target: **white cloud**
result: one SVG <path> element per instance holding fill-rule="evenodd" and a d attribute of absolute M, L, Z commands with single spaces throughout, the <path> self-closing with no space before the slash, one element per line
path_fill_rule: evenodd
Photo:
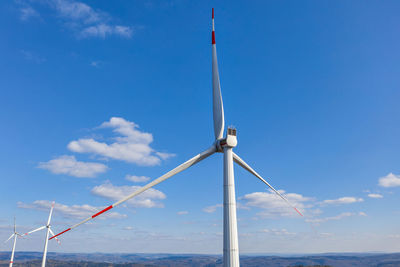
<path fill-rule="evenodd" d="M 152 142 L 153 138 L 152 134 L 148 133 L 142 132 L 138 130 L 139 126 L 133 122 L 128 121 L 123 118 L 119 117 L 112 117 L 109 121 L 103 122 L 100 127 L 105 128 L 113 128 L 113 131 L 123 136 L 115 139 L 121 142 L 140 143 L 148 144 Z"/>
<path fill-rule="evenodd" d="M 45 4 L 56 12 L 57 16 L 64 21 L 64 25 L 77 33 L 77 35 L 84 38 L 95 37 L 105 38 L 112 35 L 127 38 L 131 38 L 134 32 L 134 28 L 129 26 L 119 25 L 112 23 L 112 17 L 108 14 L 100 10 L 96 10 L 87 4 L 79 1 L 71 0 L 53 0 L 49 1 L 31 1 L 40 4 Z M 38 16 L 37 12 L 31 7 L 27 7 L 26 1 L 19 1 L 22 6 L 21 11 L 21 19 L 27 19 L 33 16 Z"/>
<path fill-rule="evenodd" d="M 115 186 L 108 182 L 107 183 L 94 187 L 91 191 L 92 194 L 109 199 L 115 201 L 120 200 L 141 188 L 140 186 Z M 158 200 L 162 200 L 166 198 L 166 195 L 162 192 L 155 189 L 151 188 L 131 199 L 126 202 L 129 206 L 133 207 L 150 208 L 158 208 L 163 207 L 163 203 Z"/>
<path fill-rule="evenodd" d="M 297 216 L 295 211 L 283 200 L 273 192 L 254 192 L 239 198 L 240 201 L 245 201 L 244 206 L 251 207 L 256 207 L 264 210 L 258 214 L 259 216 L 264 217 L 273 217 L 282 216 L 293 217 Z M 312 206 L 311 202 L 314 199 L 307 197 L 305 197 L 300 194 L 293 193 L 285 194 L 286 198 L 298 209 L 303 213 L 306 208 L 310 208 Z M 279 190 L 282 195 L 286 191 Z"/>
<path fill-rule="evenodd" d="M 325 200 L 321 203 L 324 204 L 331 204 L 336 205 L 345 204 L 349 204 L 358 202 L 362 202 L 365 201 L 361 198 L 351 197 L 344 197 L 340 198 L 331 200 Z"/>
<path fill-rule="evenodd" d="M 90 153 L 113 159 L 120 160 L 145 166 L 151 166 L 159 164 L 162 160 L 174 155 L 165 153 L 161 156 L 155 150 L 150 147 L 150 143 L 154 140 L 152 134 L 139 131 L 139 126 L 134 123 L 118 117 L 113 117 L 108 121 L 101 124 L 100 128 L 113 128 L 113 132 L 122 135 L 115 138 L 115 142 L 109 144 L 97 141 L 92 138 L 86 138 L 75 141 L 71 141 L 68 145 L 68 147 L 71 151 L 81 153 Z"/>
<path fill-rule="evenodd" d="M 366 216 L 368 215 L 364 212 L 359 212 L 358 215 L 361 216 Z"/>
<path fill-rule="evenodd" d="M 379 198 L 383 198 L 383 196 L 381 194 L 371 193 L 367 195 L 369 196 L 367 197 L 378 199 Z"/>
<path fill-rule="evenodd" d="M 204 208 L 203 211 L 207 213 L 211 213 L 215 212 L 217 208 L 223 207 L 223 205 L 221 204 L 215 204 L 217 205 L 209 206 Z"/>
<path fill-rule="evenodd" d="M 379 178 L 379 186 L 384 187 L 396 187 L 400 186 L 400 175 L 396 175 L 392 173 L 389 173 L 387 176 Z"/>
<path fill-rule="evenodd" d="M 185 215 L 189 213 L 188 211 L 181 211 L 177 212 L 177 215 Z"/>
<path fill-rule="evenodd" d="M 150 177 L 144 176 L 127 175 L 125 177 L 126 180 L 134 182 L 146 182 L 150 180 Z"/>
<path fill-rule="evenodd" d="M 64 174 L 76 177 L 84 178 L 82 177 L 91 178 L 97 176 L 98 174 L 106 172 L 108 168 L 106 165 L 100 163 L 88 162 L 77 161 L 74 156 L 63 155 L 57 158 L 51 160 L 47 162 L 40 162 L 37 168 L 45 169 L 55 174 Z"/>
<path fill-rule="evenodd" d="M 82 219 L 87 218 L 100 211 L 106 207 L 97 207 L 86 204 L 82 205 L 72 205 L 70 206 L 55 202 L 54 211 L 57 215 L 60 215 L 66 218 L 75 218 Z M 19 202 L 17 204 L 18 208 L 30 209 L 46 211 L 48 212 L 50 210 L 52 202 L 47 200 L 37 200 L 30 204 Z M 98 218 L 111 218 L 118 219 L 127 217 L 126 215 L 115 212 L 107 212 Z"/>

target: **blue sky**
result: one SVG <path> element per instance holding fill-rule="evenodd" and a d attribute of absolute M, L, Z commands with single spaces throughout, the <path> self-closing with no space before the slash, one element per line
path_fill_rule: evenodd
<path fill-rule="evenodd" d="M 226 122 L 238 129 L 237 153 L 304 212 L 304 219 L 289 210 L 256 179 L 239 167 L 235 168 L 241 253 L 292 253 L 400 251 L 399 217 L 400 173 L 398 152 L 400 148 L 399 104 L 400 33 L 397 1 L 253 1 L 249 2 L 215 1 L 124 1 L 18 0 L 0 2 L 0 32 L 4 38 L 0 45 L 0 118 L 1 122 L 0 155 L 0 239 L 9 237 L 14 214 L 22 233 L 46 222 L 50 201 L 57 201 L 52 227 L 58 232 L 105 207 L 149 180 L 154 179 L 207 148 L 213 141 L 212 118 L 210 21 L 211 7 L 215 8 L 216 37 Z M 218 154 L 158 186 L 150 192 L 105 216 L 62 236 L 62 245 L 51 244 L 49 251 L 78 252 L 133 252 L 222 253 L 222 156 Z M 35 233 L 31 238 L 19 241 L 16 249 L 41 251 L 44 233 Z M 5 244 L 0 250 L 9 250 L 11 244 Z"/>

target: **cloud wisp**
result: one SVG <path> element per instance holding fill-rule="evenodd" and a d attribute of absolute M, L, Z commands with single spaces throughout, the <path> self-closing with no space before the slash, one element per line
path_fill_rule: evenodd
<path fill-rule="evenodd" d="M 20 16 L 21 20 L 27 20 L 31 18 L 40 16 L 38 12 L 31 6 L 35 4 L 45 6 L 55 12 L 56 16 L 60 18 L 63 22 L 63 26 L 64 26 L 74 31 L 79 38 L 88 38 L 92 37 L 105 39 L 106 37 L 113 36 L 118 36 L 124 38 L 131 38 L 134 33 L 135 27 L 117 24 L 113 23 L 113 19 L 110 15 L 103 11 L 93 8 L 87 4 L 76 0 L 51 0 L 45 1 L 33 0 L 29 2 L 21 0 L 17 2 L 22 6 L 20 9 Z"/>
<path fill-rule="evenodd" d="M 349 204 L 354 203 L 361 202 L 365 201 L 361 198 L 351 197 L 340 197 L 342 198 L 328 200 L 324 200 L 321 204 L 322 205 L 336 205 Z"/>
<path fill-rule="evenodd" d="M 122 37 L 129 38 L 133 35 L 133 30 L 131 27 L 123 26 L 111 26 L 107 24 L 102 23 L 84 28 L 80 33 L 80 36 L 85 38 L 92 37 L 100 37 L 104 39 L 108 36 L 111 35 L 118 35 Z"/>
<path fill-rule="evenodd" d="M 218 209 L 216 208 L 220 208 L 224 206 L 221 204 L 217 204 L 215 205 L 209 206 L 204 208 L 203 211 L 207 213 L 213 213 Z"/>
<path fill-rule="evenodd" d="M 143 132 L 139 130 L 139 126 L 133 122 L 128 121 L 122 118 L 116 117 L 112 117 L 110 120 L 101 124 L 100 128 L 111 128 L 116 133 L 120 135 L 114 138 L 115 142 L 108 144 L 104 142 L 99 142 L 92 138 L 83 138 L 78 140 L 72 141 L 68 144 L 68 149 L 74 152 L 81 153 L 89 153 L 101 156 L 106 158 L 125 161 L 125 162 L 132 163 L 143 166 L 152 166 L 160 164 L 162 159 L 166 159 L 173 156 L 173 154 L 166 153 L 162 153 L 162 155 L 149 146 L 153 142 L 153 138 L 152 134 Z"/>
<path fill-rule="evenodd" d="M 34 9 L 30 6 L 27 5 L 20 8 L 20 17 L 21 21 L 27 21 L 32 18 L 36 17 L 40 17 L 39 13 Z"/>
<path fill-rule="evenodd" d="M 284 228 L 282 229 L 264 229 L 259 232 L 261 233 L 265 233 L 270 235 L 279 236 L 293 236 L 297 235 L 296 233 L 292 232 L 290 232 Z"/>
<path fill-rule="evenodd" d="M 131 199 L 126 202 L 129 207 L 138 208 L 161 208 L 165 205 L 159 201 L 166 199 L 166 195 L 162 192 L 156 189 L 150 188 L 137 196 Z M 115 186 L 108 182 L 106 183 L 95 187 L 90 191 L 94 195 L 99 196 L 110 200 L 117 201 L 127 196 L 141 188 L 140 186 Z"/>
<path fill-rule="evenodd" d="M 100 68 L 100 66 L 104 63 L 102 61 L 96 60 L 95 61 L 91 61 L 90 63 L 90 67 L 91 66 L 95 68 Z"/>
<path fill-rule="evenodd" d="M 190 212 L 186 211 L 180 211 L 176 213 L 178 214 L 176 215 L 186 215 Z"/>
<path fill-rule="evenodd" d="M 324 223 L 330 221 L 335 221 L 350 217 L 355 216 L 367 216 L 366 213 L 362 212 L 355 213 L 353 212 L 345 212 L 338 215 L 329 217 L 321 218 L 306 219 L 306 221 L 311 223 L 319 225 L 319 224 Z"/>
<path fill-rule="evenodd" d="M 141 183 L 149 181 L 152 178 L 145 176 L 141 176 L 129 175 L 129 174 L 125 176 L 125 179 L 129 181 L 137 183 Z"/>
<path fill-rule="evenodd" d="M 81 178 L 91 178 L 95 177 L 99 174 L 106 172 L 108 168 L 106 165 L 100 163 L 90 162 L 77 161 L 74 156 L 63 155 L 51 160 L 47 162 L 40 162 L 37 168 L 45 169 L 55 174 L 63 174 Z"/>
<path fill-rule="evenodd" d="M 376 199 L 383 198 L 383 195 L 375 193 L 371 193 L 367 195 L 369 196 L 368 197 Z"/>
<path fill-rule="evenodd" d="M 23 57 L 27 60 L 35 63 L 40 64 L 46 61 L 46 59 L 45 58 L 38 55 L 32 52 L 25 50 L 21 50 L 20 52 L 22 53 Z"/>

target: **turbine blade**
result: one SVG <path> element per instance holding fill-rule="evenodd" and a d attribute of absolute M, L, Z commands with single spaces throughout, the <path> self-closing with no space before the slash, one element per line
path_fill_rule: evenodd
<path fill-rule="evenodd" d="M 24 234 L 21 236 L 25 236 L 38 231 L 42 230 L 46 228 L 46 226 L 42 226 L 38 228 Z"/>
<path fill-rule="evenodd" d="M 15 234 L 14 233 L 12 234 L 11 235 L 4 243 L 8 242 Z"/>
<path fill-rule="evenodd" d="M 213 98 L 213 112 L 214 130 L 215 138 L 220 140 L 223 136 L 224 128 L 224 113 L 222 97 L 221 92 L 219 75 L 218 68 L 217 56 L 215 38 L 214 15 L 214 9 L 212 9 L 212 76 Z"/>
<path fill-rule="evenodd" d="M 53 200 L 50 212 L 46 226 L 47 225 L 48 226 L 49 225 L 51 220 L 52 214 L 54 207 L 55 203 Z"/>
<path fill-rule="evenodd" d="M 52 228 L 49 228 L 49 232 L 50 232 L 52 236 L 55 236 L 54 232 L 50 229 Z M 59 245 L 61 245 L 61 244 L 60 240 L 56 237 L 55 238 Z"/>
<path fill-rule="evenodd" d="M 303 216 L 303 215 L 294 205 L 290 203 L 286 197 L 285 197 L 278 191 L 273 187 L 264 179 L 255 171 L 245 162 L 236 154 L 233 151 L 233 158 L 235 162 L 248 171 L 254 175 L 258 178 L 264 183 L 280 197 L 289 205 L 300 215 Z"/>
<path fill-rule="evenodd" d="M 156 185 L 179 173 L 208 157 L 216 152 L 216 148 L 214 144 L 213 146 L 201 153 L 195 156 L 177 167 L 156 179 L 129 195 L 122 199 L 109 206 L 104 209 L 80 222 L 61 232 L 48 239 L 52 239 L 79 226 L 109 210 L 121 204 L 134 197 Z"/>

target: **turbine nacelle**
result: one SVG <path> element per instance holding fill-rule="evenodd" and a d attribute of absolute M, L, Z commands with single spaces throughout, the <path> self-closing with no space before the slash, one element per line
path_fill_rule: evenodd
<path fill-rule="evenodd" d="M 226 138 L 220 139 L 216 141 L 216 144 L 217 152 L 223 152 L 223 148 L 226 147 L 233 148 L 237 146 L 237 130 L 234 128 L 230 127 L 229 126 L 227 130 L 227 134 Z"/>

